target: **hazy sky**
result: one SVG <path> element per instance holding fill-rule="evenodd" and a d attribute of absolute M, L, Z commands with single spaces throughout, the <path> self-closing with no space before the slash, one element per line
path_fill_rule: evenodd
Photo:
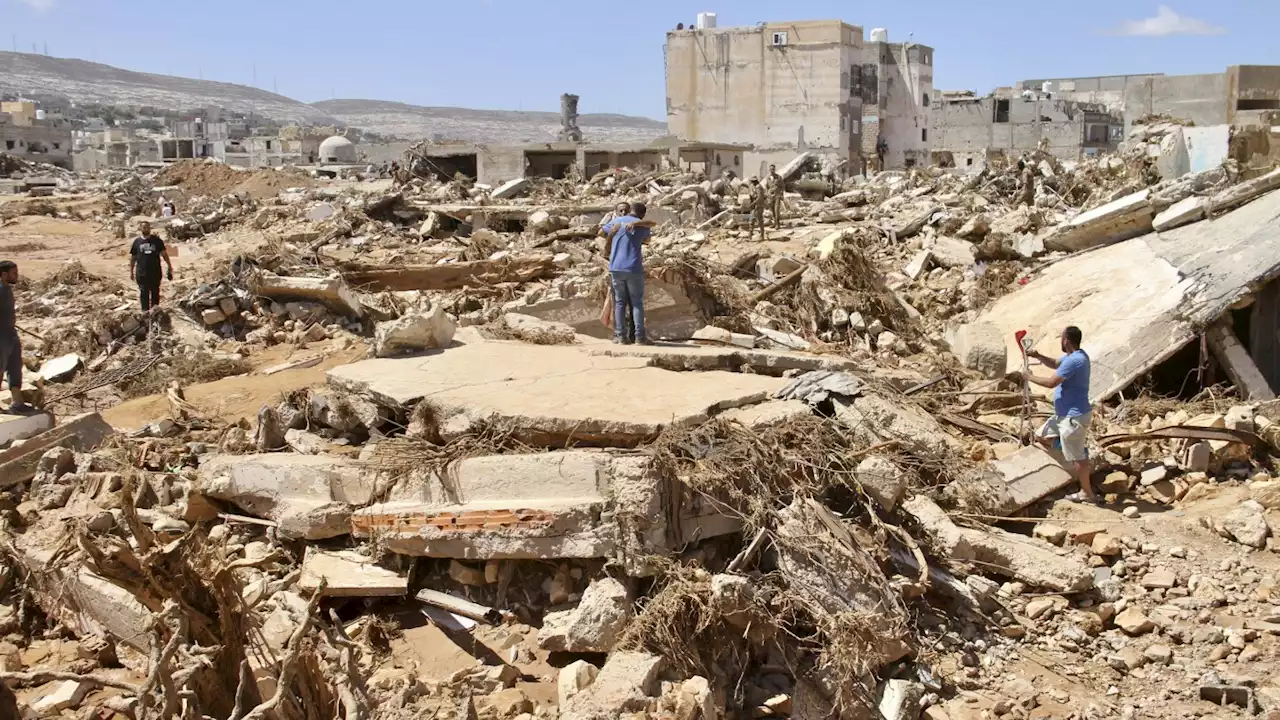
<path fill-rule="evenodd" d="M 1167 0 L 1168 5 L 1140 0 L 1064 3 L 1037 0 L 936 0 L 867 4 L 827 0 L 688 2 L 681 0 L 610 1 L 606 0 L 373 0 L 222 0 L 215 2 L 140 0 L 0 0 L 0 47 L 29 52 L 35 47 L 52 55 L 93 60 L 130 69 L 250 84 L 309 102 L 333 97 L 387 99 L 419 104 L 505 109 L 556 110 L 561 92 L 579 93 L 582 112 L 615 112 L 665 118 L 663 45 L 666 31 L 706 10 L 718 12 L 720 26 L 756 24 L 761 21 L 837 18 L 869 29 L 887 27 L 892 41 L 913 40 L 935 47 L 935 86 L 941 89 L 973 89 L 982 92 L 1026 78 L 1155 72 L 1174 74 L 1221 71 L 1230 64 L 1280 64 L 1280 45 L 1274 38 L 1280 23 L 1280 0 Z"/>

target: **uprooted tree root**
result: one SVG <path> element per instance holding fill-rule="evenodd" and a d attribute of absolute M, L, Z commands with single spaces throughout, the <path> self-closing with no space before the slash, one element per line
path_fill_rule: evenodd
<path fill-rule="evenodd" d="M 778 553 L 807 568 L 799 576 L 779 565 L 778 570 L 752 574 L 750 598 L 738 598 L 731 613 L 718 606 L 711 575 L 701 568 L 658 562 L 660 580 L 622 640 L 622 646 L 661 654 L 682 671 L 714 679 L 720 687 L 735 687 L 754 659 L 774 648 L 787 658 L 794 676 L 822 685 L 836 707 L 866 706 L 871 688 L 867 679 L 878 667 L 884 650 L 906 637 L 906 614 L 897 595 L 865 549 L 846 553 L 839 572 L 851 571 L 868 594 L 884 600 L 874 608 L 839 611 L 815 601 L 812 582 L 829 589 L 849 579 L 834 579 L 821 554 L 832 551 L 791 532 L 779 533 L 780 511 L 797 499 L 823 498 L 829 506 L 863 518 L 881 545 L 895 539 L 914 551 L 923 566 L 918 546 L 903 530 L 880 520 L 863 491 L 855 467 L 868 450 L 858 448 L 832 424 L 817 417 L 806 416 L 758 430 L 718 419 L 697 428 L 669 429 L 650 448 L 658 472 L 693 489 L 725 514 L 741 518 L 748 534 L 760 533 Z M 730 567 L 751 554 L 747 549 Z"/>

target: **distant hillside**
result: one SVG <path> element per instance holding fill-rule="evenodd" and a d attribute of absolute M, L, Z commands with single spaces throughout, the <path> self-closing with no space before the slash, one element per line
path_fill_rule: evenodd
<path fill-rule="evenodd" d="M 256 88 L 228 83 L 130 71 L 87 61 L 21 53 L 0 52 L 0 92 L 21 94 L 35 99 L 64 98 L 76 103 L 118 104 L 180 110 L 215 107 L 246 113 L 250 112 L 276 121 L 323 125 L 340 124 L 336 120 L 315 107 L 283 96 Z"/>
<path fill-rule="evenodd" d="M 498 110 L 481 110 L 451 107 L 426 107 L 388 101 L 357 99 L 336 99 L 314 103 L 313 107 L 350 125 L 384 135 L 391 135 L 407 139 L 429 139 L 439 135 L 442 139 L 497 143 L 548 142 L 556 140 L 560 129 L 559 113 Z M 646 141 L 666 134 L 666 123 L 648 118 L 613 114 L 582 114 L 578 120 L 586 140 L 594 142 L 625 142 Z"/>

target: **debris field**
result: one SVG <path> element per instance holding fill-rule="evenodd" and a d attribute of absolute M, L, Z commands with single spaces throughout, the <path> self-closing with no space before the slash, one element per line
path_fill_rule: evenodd
<path fill-rule="evenodd" d="M 1178 124 L 1158 118 L 1137 126 L 1119 154 L 1065 162 L 1040 151 L 973 171 L 918 169 L 837 180 L 808 154 L 781 169 L 787 193 L 760 238 L 744 183 L 678 167 L 606 170 L 593 178 L 523 179 L 495 187 L 436 176 L 417 147 L 396 179 L 334 178 L 187 161 L 160 171 L 79 175 L 9 161 L 14 174 L 56 175 L 54 195 L 0 197 L 0 258 L 18 262 L 17 311 L 35 414 L 0 417 L 0 717 L 304 719 L 758 718 L 927 720 L 1280 717 L 1280 412 L 1257 336 L 1279 266 L 1280 170 L 1230 160 L 1207 172 L 1177 174 L 1160 162 L 1159 144 Z M 1030 441 L 1053 401 L 1005 377 L 1024 365 L 1015 330 L 1052 356 L 1065 326 L 1078 325 L 1093 362 L 1091 468 L 1101 504 L 1067 502 L 1075 483 L 1061 454 Z M 609 279 L 598 228 L 619 201 L 645 201 L 657 226 L 645 251 L 648 345 L 614 344 L 601 316 Z M 128 244 L 145 220 L 167 241 L 177 270 L 158 307 L 142 313 L 128 275 Z M 177 205 L 175 217 L 158 217 L 161 196 Z"/>

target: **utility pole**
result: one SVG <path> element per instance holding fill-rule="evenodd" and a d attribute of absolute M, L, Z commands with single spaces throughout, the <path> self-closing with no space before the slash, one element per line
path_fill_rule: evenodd
<path fill-rule="evenodd" d="M 47 41 L 44 41 L 43 47 L 44 51 L 43 55 L 47 56 L 49 55 Z"/>
<path fill-rule="evenodd" d="M 256 87 L 257 80 L 256 79 L 256 61 L 252 65 L 252 84 Z"/>

